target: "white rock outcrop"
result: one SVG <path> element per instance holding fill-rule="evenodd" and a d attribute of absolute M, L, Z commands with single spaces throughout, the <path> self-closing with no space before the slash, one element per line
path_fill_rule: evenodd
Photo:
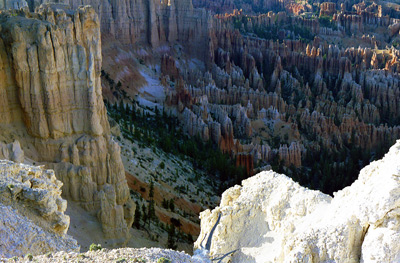
<path fill-rule="evenodd" d="M 221 213 L 220 220 L 214 231 L 210 248 L 210 255 L 216 257 L 237 249 L 232 255 L 230 262 L 400 262 L 400 139 L 381 160 L 373 162 L 361 171 L 358 179 L 350 186 L 334 194 L 333 198 L 320 192 L 306 189 L 285 176 L 271 171 L 261 173 L 242 182 L 243 186 L 236 186 L 224 192 L 220 206 L 211 211 L 207 210 L 201 213 L 201 233 L 195 244 L 197 248 L 202 247 Z"/>
<path fill-rule="evenodd" d="M 39 167 L 35 167 L 27 165 L 14 163 L 10 161 L 0 160 L 0 257 L 22 256 L 28 253 L 34 254 L 42 254 L 54 251 L 79 251 L 79 247 L 76 240 L 66 234 L 70 223 L 70 217 L 64 214 L 67 207 L 67 201 L 61 198 L 61 190 L 62 184 L 55 176 L 54 171 L 50 170 L 44 170 Z"/>

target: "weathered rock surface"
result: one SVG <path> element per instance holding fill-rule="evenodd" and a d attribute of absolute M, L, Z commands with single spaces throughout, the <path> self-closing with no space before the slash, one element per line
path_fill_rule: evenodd
<path fill-rule="evenodd" d="M 89 0 L 65 0 L 61 1 L 43 0 L 0 0 L 0 9 L 8 9 L 19 8 L 22 6 L 28 6 L 32 12 L 43 3 L 57 2 L 68 6 L 74 10 L 83 5 L 88 5 L 92 6 L 98 15 L 102 33 L 105 36 L 110 36 L 125 44 L 150 44 L 153 48 L 157 48 L 168 43 L 180 42 L 188 47 L 188 51 L 195 50 L 192 55 L 205 55 L 201 51 L 206 52 L 208 27 L 208 15 L 206 11 L 201 9 L 194 9 L 191 0 L 135 0 L 131 1 Z"/>
<path fill-rule="evenodd" d="M 24 161 L 24 153 L 19 142 L 18 141 L 14 141 L 14 142 L 9 144 L 5 144 L 0 142 L 0 159 L 5 159 L 13 161 L 19 163 L 23 163 Z"/>
<path fill-rule="evenodd" d="M 330 16 L 336 13 L 336 4 L 332 2 L 324 2 L 320 4 L 320 16 Z"/>
<path fill-rule="evenodd" d="M 0 257 L 5 257 L 20 256 L 29 253 L 37 255 L 60 250 L 69 251 L 80 251 L 76 241 L 66 234 L 69 226 L 70 220 L 68 216 L 64 214 L 67 207 L 67 201 L 61 198 L 61 190 L 62 184 L 55 176 L 54 171 L 16 163 L 10 161 L 0 160 L 0 210 L 1 208 L 0 218 Z"/>
<path fill-rule="evenodd" d="M 333 198 L 318 191 L 312 191 L 300 186 L 284 175 L 271 172 L 263 172 L 244 181 L 242 186 L 235 186 L 224 192 L 220 206 L 211 211 L 207 210 L 201 213 L 201 233 L 195 244 L 199 248 L 205 236 L 210 233 L 219 215 L 221 215 L 219 223 L 216 227 L 212 238 L 211 255 L 223 254 L 237 249 L 232 258 L 232 262 L 370 262 L 397 262 L 400 258 L 399 238 L 400 184 L 400 141 L 397 141 L 383 159 L 372 163 L 361 171 L 358 179 L 350 186 L 334 194 Z"/>
<path fill-rule="evenodd" d="M 18 9 L 26 7 L 28 7 L 28 4 L 26 0 L 0 0 L 0 9 Z"/>
<path fill-rule="evenodd" d="M 99 218 L 108 237 L 117 238 L 125 238 L 133 219 L 132 203 L 126 182 L 118 144 L 112 139 L 102 96 L 100 76 L 102 58 L 101 49 L 100 20 L 92 7 L 81 7 L 74 11 L 66 10 L 64 5 L 42 5 L 35 14 L 24 11 L 3 12 L 0 16 L 0 110 L 1 117 L 0 124 L 2 131 L 0 135 L 4 141 L 11 143 L 17 138 L 26 157 L 54 169 L 58 178 L 64 183 L 63 193 L 66 198 L 76 201 L 89 211 L 99 214 Z M 14 154 L 21 151 L 15 144 L 2 152 L 3 157 L 22 162 L 21 154 Z M 103 213 L 109 214 L 110 218 L 104 219 Z M 101 198 L 106 191 L 108 199 Z"/>

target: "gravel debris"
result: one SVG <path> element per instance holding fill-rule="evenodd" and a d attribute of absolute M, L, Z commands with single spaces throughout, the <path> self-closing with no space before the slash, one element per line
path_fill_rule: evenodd
<path fill-rule="evenodd" d="M 85 253 L 65 252 L 60 252 L 50 253 L 43 255 L 35 256 L 30 260 L 28 256 L 16 258 L 0 259 L 0 262 L 64 262 L 75 262 L 79 263 L 90 262 L 97 262 L 101 263 L 108 262 L 122 263 L 127 262 L 150 263 L 166 263 L 169 261 L 163 261 L 159 258 L 164 258 L 170 260 L 171 263 L 203 263 L 208 261 L 192 257 L 184 252 L 179 252 L 171 249 L 151 248 L 131 248 L 109 249 L 104 248 L 97 251 L 89 251 Z"/>

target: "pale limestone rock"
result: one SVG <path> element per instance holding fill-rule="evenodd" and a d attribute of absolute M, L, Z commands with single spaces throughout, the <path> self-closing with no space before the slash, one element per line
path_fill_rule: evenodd
<path fill-rule="evenodd" d="M 398 246 L 400 243 L 400 237 L 399 212 L 397 208 L 397 211 L 393 211 L 388 213 L 387 218 L 378 226 L 370 227 L 364 239 L 362 246 L 362 257 L 359 262 L 400 262 L 400 250 Z"/>
<path fill-rule="evenodd" d="M 295 221 L 314 211 L 319 203 L 329 203 L 330 198 L 321 193 L 305 189 L 285 176 L 270 172 L 263 172 L 242 182 L 244 187 L 236 186 L 225 191 L 221 200 L 221 205 L 212 211 L 207 210 L 201 213 L 201 234 L 195 244 L 198 248 L 205 234 L 209 233 L 212 226 L 220 212 L 222 215 L 220 222 L 217 226 L 212 240 L 211 251 L 212 255 L 228 252 L 238 248 L 243 248 L 240 252 L 236 252 L 234 259 L 237 262 L 252 262 L 252 254 L 258 252 L 250 250 L 257 250 L 257 246 L 263 246 L 268 252 L 261 255 L 266 262 L 271 261 L 272 263 L 282 249 L 279 241 L 283 239 L 285 230 L 289 231 L 294 229 Z"/>
<path fill-rule="evenodd" d="M 65 235 L 69 226 L 69 217 L 64 214 L 66 207 L 66 201 L 61 198 L 61 191 L 62 183 L 56 179 L 54 172 L 51 170 L 43 170 L 38 167 L 32 167 L 25 165 L 2 160 L 0 163 L 0 200 L 3 204 L 15 207 L 24 215 L 31 216 L 31 219 L 38 217 L 38 224 L 44 229 L 55 233 L 62 236 Z"/>
<path fill-rule="evenodd" d="M 39 254 L 60 250 L 71 251 L 80 251 L 76 241 L 66 234 L 69 226 L 70 220 L 68 216 L 64 214 L 67 207 L 67 201 L 61 198 L 61 189 L 62 183 L 57 180 L 52 170 L 43 170 L 42 168 L 19 164 L 8 161 L 0 160 L 0 210 L 1 208 L 0 218 L 0 236 L 0 257 L 20 256 L 28 253 Z"/>
<path fill-rule="evenodd" d="M 0 142 L 0 159 L 6 159 L 19 163 L 23 163 L 24 161 L 24 153 L 19 142 L 20 141 L 14 141 L 13 143 L 7 144 Z"/>
<path fill-rule="evenodd" d="M 101 208 L 98 214 L 99 221 L 102 223 L 103 231 L 107 236 L 113 236 L 113 235 L 121 237 L 128 237 L 129 233 L 126 230 L 126 224 L 124 220 L 124 210 L 122 205 L 116 205 L 116 193 L 114 189 L 111 185 L 107 185 L 100 191 L 99 196 Z"/>
<path fill-rule="evenodd" d="M 50 252 L 66 251 L 67 252 L 79 252 L 79 247 L 74 239 L 68 235 L 63 237 L 47 231 L 41 228 L 28 218 L 20 214 L 18 210 L 16 210 L 9 206 L 5 206 L 0 203 L 0 208 L 2 212 L 0 214 L 0 233 L 2 233 L 0 240 L 2 245 L 0 248 L 0 258 L 5 257 L 24 256 L 28 254 L 37 255 L 44 254 Z"/>
<path fill-rule="evenodd" d="M 212 211 L 208 210 L 201 213 L 201 233 L 195 245 L 199 249 L 204 238 L 211 230 L 220 213 L 222 217 L 215 229 L 210 250 L 211 255 L 223 254 L 233 250 L 238 249 L 233 255 L 231 262 L 397 262 L 400 257 L 399 236 L 400 222 L 400 139 L 381 160 L 376 161 L 361 170 L 358 180 L 348 187 L 334 194 L 334 199 L 317 191 L 312 191 L 300 186 L 287 177 L 273 172 L 263 172 L 244 181 L 242 186 L 236 186 L 224 192 L 220 206 Z"/>

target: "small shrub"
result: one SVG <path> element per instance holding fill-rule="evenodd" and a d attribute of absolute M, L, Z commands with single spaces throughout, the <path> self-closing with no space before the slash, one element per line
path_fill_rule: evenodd
<path fill-rule="evenodd" d="M 160 168 L 163 169 L 165 168 L 165 163 L 163 162 L 162 161 L 159 165 Z"/>
<path fill-rule="evenodd" d="M 89 251 L 97 251 L 102 249 L 102 248 L 101 244 L 96 244 L 92 243 L 89 248 Z"/>
<path fill-rule="evenodd" d="M 25 255 L 25 259 L 29 260 L 30 261 L 34 260 L 33 259 L 33 255 L 29 253 L 30 254 Z"/>
<path fill-rule="evenodd" d="M 158 259 L 157 262 L 158 263 L 171 263 L 171 260 L 167 258 L 163 257 L 162 257 Z"/>

